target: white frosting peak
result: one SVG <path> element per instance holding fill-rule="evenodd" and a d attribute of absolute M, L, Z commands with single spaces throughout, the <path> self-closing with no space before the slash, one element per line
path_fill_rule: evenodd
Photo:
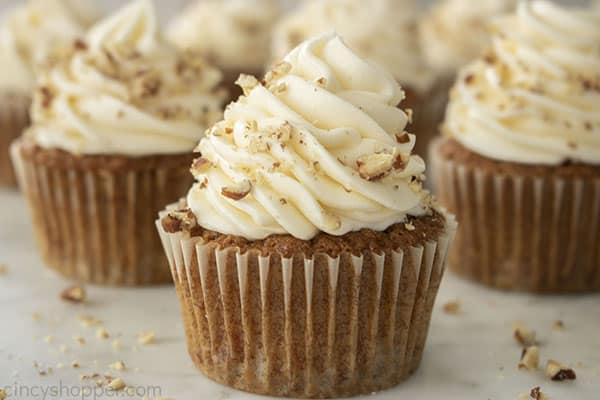
<path fill-rule="evenodd" d="M 88 0 L 28 0 L 25 4 L 18 6 L 4 15 L 0 32 L 0 63 L 2 70 L 0 77 L 0 89 L 29 92 L 35 87 L 35 75 L 38 70 L 45 68 L 51 56 L 65 46 L 69 46 L 73 40 L 84 35 L 86 29 L 93 21 L 97 14 Z"/>
<path fill-rule="evenodd" d="M 495 24 L 496 34 L 489 54 L 465 68 L 454 88 L 445 123 L 446 131 L 469 149 L 490 158 L 520 163 L 557 165 L 566 161 L 600 164 L 600 12 L 591 8 L 563 8 L 547 1 L 536 0 L 531 2 L 521 2 L 515 15 L 501 19 Z"/>
<path fill-rule="evenodd" d="M 61 148 L 73 153 L 96 154 L 123 154 L 133 156 L 156 154 L 183 153 L 191 151 L 206 129 L 219 118 L 223 96 L 216 91 L 221 75 L 198 58 L 177 52 L 160 37 L 155 12 L 150 0 L 136 0 L 91 29 L 85 42 L 78 42 L 72 54 L 47 73 L 42 76 L 32 112 L 33 125 L 27 133 L 41 146 Z"/>
<path fill-rule="evenodd" d="M 307 41 L 293 51 L 267 75 L 264 86 L 252 77 L 244 76 L 238 81 L 247 94 L 227 107 L 224 120 L 215 125 L 197 147 L 202 155 L 193 171 L 198 182 L 188 194 L 188 204 L 204 228 L 253 240 L 262 239 L 273 234 L 289 234 L 307 241 L 321 231 L 335 236 L 366 228 L 381 230 L 405 220 L 407 215 L 422 215 L 428 211 L 428 194 L 422 190 L 421 181 L 425 166 L 422 159 L 411 154 L 416 138 L 405 132 L 408 116 L 397 107 L 404 95 L 394 78 L 380 68 L 357 57 L 336 34 L 327 34 Z"/>

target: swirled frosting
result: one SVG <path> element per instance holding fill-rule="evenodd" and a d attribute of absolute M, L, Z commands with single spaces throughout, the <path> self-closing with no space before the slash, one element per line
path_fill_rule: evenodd
<path fill-rule="evenodd" d="M 263 84 L 248 76 L 243 76 L 239 82 L 246 94 L 227 107 L 224 120 L 216 124 L 201 141 L 197 149 L 202 155 L 191 169 L 198 181 L 188 194 L 188 205 L 204 228 L 253 240 L 261 239 L 273 234 L 289 234 L 304 240 L 311 239 L 320 231 L 336 235 L 367 228 L 380 231 L 394 224 L 403 222 L 408 215 L 420 216 L 429 211 L 429 195 L 420 185 L 425 167 L 423 159 L 411 154 L 416 138 L 405 131 L 408 115 L 397 107 L 404 95 L 394 78 L 382 69 L 361 59 L 350 50 L 337 35 L 329 34 L 303 42 L 267 75 Z"/>
<path fill-rule="evenodd" d="M 558 165 L 566 161 L 600 164 L 600 13 L 590 8 L 564 8 L 546 1 L 520 2 L 517 14 L 498 21 L 492 49 L 484 57 L 465 68 L 453 89 L 445 123 L 445 131 L 469 149 L 484 156 L 504 161 L 532 164 Z"/>
<path fill-rule="evenodd" d="M 72 153 L 95 154 L 123 154 L 132 156 L 189 152 L 194 148 L 207 127 L 219 119 L 223 96 L 216 91 L 220 78 L 220 73 L 204 64 L 200 58 L 180 53 L 163 41 L 159 34 L 155 12 L 149 0 L 137 0 L 95 26 L 87 33 L 86 40 L 75 43 L 73 53 L 41 77 L 41 84 L 35 95 L 32 115 L 34 124 L 27 132 L 40 146 L 63 149 Z"/>
<path fill-rule="evenodd" d="M 200 53 L 220 67 L 227 70 L 262 71 L 269 59 L 271 33 L 275 20 L 279 14 L 278 0 L 202 0 L 191 5 L 172 21 L 167 31 L 167 37 L 180 48 L 191 49 Z"/>
<path fill-rule="evenodd" d="M 35 72 L 46 65 L 49 57 L 63 46 L 68 45 L 76 38 L 83 36 L 87 27 L 92 24 L 96 15 L 94 9 L 87 0 L 29 0 L 26 4 L 16 7 L 4 16 L 0 33 L 0 63 L 2 70 L 0 77 L 0 88 L 4 90 L 12 90 L 30 92 L 35 87 Z"/>
<path fill-rule="evenodd" d="M 489 32 L 489 24 L 494 17 L 513 11 L 518 0 L 480 0 L 476 1 L 454 0 L 445 0 L 435 5 L 423 19 L 420 24 L 420 30 L 426 59 L 431 67 L 443 74 L 454 74 L 457 70 L 478 57 L 483 50 L 489 45 L 491 38 Z"/>
<path fill-rule="evenodd" d="M 273 36 L 273 51 L 274 59 L 279 60 L 300 43 L 308 38 L 334 30 L 341 35 L 351 48 L 360 55 L 386 68 L 403 85 L 419 91 L 427 91 L 433 80 L 433 75 L 426 66 L 419 39 L 418 22 L 419 12 L 414 0 L 378 0 L 374 1 L 354 0 L 306 0 L 298 9 L 287 16 L 276 26 Z"/>

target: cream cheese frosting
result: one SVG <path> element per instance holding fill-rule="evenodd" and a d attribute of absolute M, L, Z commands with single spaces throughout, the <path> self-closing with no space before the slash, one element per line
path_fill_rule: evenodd
<path fill-rule="evenodd" d="M 356 0 L 307 0 L 278 24 L 273 35 L 273 51 L 274 59 L 279 60 L 303 40 L 334 30 L 341 35 L 351 48 L 360 55 L 386 68 L 404 86 L 420 91 L 425 91 L 432 85 L 433 75 L 427 67 L 420 44 L 418 28 L 419 10 L 414 0 L 376 0 L 372 1 Z"/>
<path fill-rule="evenodd" d="M 76 42 L 72 54 L 41 77 L 40 86 L 35 95 L 32 113 L 33 124 L 26 134 L 43 147 L 58 148 L 77 154 L 122 154 L 132 156 L 191 152 L 206 129 L 222 116 L 221 107 L 224 96 L 216 89 L 222 76 L 218 71 L 206 65 L 200 58 L 177 51 L 160 37 L 155 10 L 149 0 L 136 0 L 96 25 L 88 33 L 84 41 Z"/>
<path fill-rule="evenodd" d="M 270 58 L 270 47 L 271 33 L 275 20 L 279 14 L 279 4 L 277 0 L 201 0 L 192 4 L 171 22 L 167 30 L 167 36 L 171 42 L 181 48 L 194 50 L 202 54 L 219 67 L 228 70 L 242 70 L 248 72 L 262 71 Z"/>
<path fill-rule="evenodd" d="M 467 148 L 484 156 L 503 161 L 530 164 L 556 165 L 569 161 L 600 165 L 600 12 L 591 8 L 563 8 L 549 1 L 520 2 L 516 14 L 499 20 L 495 25 L 496 33 L 489 53 L 463 70 L 452 92 L 444 130 Z"/>
<path fill-rule="evenodd" d="M 2 65 L 2 74 L 0 74 L 0 89 L 29 92 L 35 87 L 35 79 L 36 71 L 45 66 L 51 56 L 63 46 L 68 45 L 75 39 L 84 35 L 87 27 L 92 24 L 97 15 L 91 3 L 85 0 L 29 0 L 28 2 L 13 9 L 4 15 L 0 32 L 0 65 Z"/>
<path fill-rule="evenodd" d="M 430 212 L 429 194 L 421 187 L 426 164 L 421 158 L 411 154 L 416 138 L 405 131 L 410 116 L 396 106 L 404 99 L 404 93 L 393 77 L 382 69 L 360 58 L 347 47 L 338 35 L 328 34 L 306 41 L 294 50 L 266 76 L 264 84 L 249 76 L 242 76 L 239 82 L 246 94 L 226 108 L 224 120 L 216 124 L 201 141 L 197 149 L 202 155 L 191 169 L 197 180 L 187 197 L 187 203 L 202 227 L 222 233 L 258 240 L 274 234 L 289 234 L 308 241 L 320 232 L 337 235 L 368 228 L 381 231 L 394 224 L 404 222 L 408 215 L 419 216 Z"/>
<path fill-rule="evenodd" d="M 423 19 L 420 24 L 420 32 L 426 59 L 429 65 L 441 74 L 454 74 L 462 67 L 478 57 L 483 50 L 490 44 L 491 39 L 489 31 L 489 25 L 493 18 L 514 11 L 518 0 L 480 0 L 476 1 L 454 0 L 445 0 L 435 5 Z"/>

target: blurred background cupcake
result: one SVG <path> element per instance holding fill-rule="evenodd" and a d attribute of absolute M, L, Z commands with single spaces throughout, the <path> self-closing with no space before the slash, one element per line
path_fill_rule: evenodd
<path fill-rule="evenodd" d="M 402 103 L 404 108 L 412 109 L 414 113 L 412 117 L 414 123 L 408 128 L 418 136 L 415 152 L 420 155 L 425 156 L 428 138 L 422 136 L 423 132 L 432 130 L 425 126 L 428 121 L 421 113 L 422 107 L 427 101 L 427 97 L 433 81 L 433 76 L 426 66 L 420 43 L 418 29 L 419 7 L 415 0 L 306 0 L 279 22 L 273 35 L 273 59 L 280 59 L 298 44 L 310 37 L 328 32 L 335 31 L 342 35 L 349 46 L 360 55 L 382 66 L 389 71 L 400 84 L 406 93 L 406 98 Z"/>
<path fill-rule="evenodd" d="M 481 0 L 477 1 L 459 0 L 442 0 L 433 5 L 423 17 L 420 23 L 420 32 L 425 59 L 435 75 L 435 82 L 424 111 L 431 123 L 427 125 L 434 129 L 433 136 L 437 132 L 442 121 L 448 100 L 448 94 L 456 78 L 459 69 L 478 57 L 491 43 L 490 24 L 495 17 L 514 11 L 518 0 Z"/>
<path fill-rule="evenodd" d="M 432 152 L 439 200 L 458 216 L 461 226 L 451 258 L 452 267 L 460 274 L 487 285 L 508 289 L 562 293 L 600 290 L 600 150 L 600 12 L 591 8 L 564 8 L 547 1 L 520 2 L 516 14 L 500 19 L 494 25 L 493 48 L 462 71 L 452 92 L 443 129 L 445 137 L 437 141 Z"/>
<path fill-rule="evenodd" d="M 11 148 L 21 185 L 30 205 L 33 229 L 44 260 L 47 265 L 69 278 L 98 284 L 140 285 L 170 282 L 170 274 L 157 236 L 149 233 L 157 212 L 166 204 L 183 196 L 191 183 L 189 171 L 193 150 L 206 128 L 221 117 L 223 97 L 218 86 L 222 75 L 197 57 L 189 57 L 166 43 L 159 32 L 155 11 L 150 0 L 137 0 L 94 26 L 82 40 L 75 42 L 71 52 L 40 76 L 32 110 L 32 125 Z"/>
<path fill-rule="evenodd" d="M 29 0 L 8 11 L 3 15 L 0 28 L 0 63 L 2 70 L 0 77 L 0 185 L 12 185 L 16 183 L 9 156 L 9 145 L 29 124 L 29 107 L 31 103 L 31 97 L 36 81 L 36 73 L 45 68 L 62 48 L 69 47 L 75 39 L 84 35 L 86 28 L 94 22 L 98 15 L 91 3 L 85 0 Z"/>
<path fill-rule="evenodd" d="M 270 42 L 273 25 L 280 12 L 280 1 L 276 0 L 197 0 L 189 6 L 178 16 L 171 21 L 167 30 L 167 36 L 170 41 L 180 48 L 197 52 L 218 68 L 224 73 L 224 85 L 228 89 L 231 100 L 235 100 L 241 93 L 235 82 L 241 73 L 249 74 L 261 77 L 264 72 L 270 58 Z"/>
<path fill-rule="evenodd" d="M 313 398 L 341 397 L 371 393 L 394 386 L 411 375 L 420 365 L 435 298 L 444 270 L 447 251 L 456 228 L 454 217 L 435 206 L 428 192 L 422 188 L 425 166 L 421 157 L 411 154 L 416 137 L 405 132 L 409 117 L 397 106 L 404 94 L 392 74 L 360 58 L 332 32 L 304 42 L 268 73 L 263 83 L 248 75 L 239 80 L 246 94 L 227 107 L 224 120 L 215 125 L 197 147 L 201 155 L 192 169 L 197 181 L 183 202 L 171 206 L 158 223 L 182 307 L 189 353 L 197 367 L 211 379 L 242 390 L 274 396 Z"/>

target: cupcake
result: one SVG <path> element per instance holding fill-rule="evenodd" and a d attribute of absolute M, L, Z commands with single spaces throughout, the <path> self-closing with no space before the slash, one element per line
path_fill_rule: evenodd
<path fill-rule="evenodd" d="M 241 73 L 251 74 L 257 76 L 262 75 L 270 58 L 270 44 L 272 27 L 279 14 L 279 2 L 275 0 L 198 0 L 186 9 L 170 23 L 167 32 L 168 39 L 181 49 L 190 49 L 201 54 L 210 62 L 224 72 L 224 84 L 229 93 L 231 100 L 235 100 L 241 93 L 235 82 Z"/>
<path fill-rule="evenodd" d="M 35 73 L 46 65 L 54 52 L 58 51 L 62 46 L 69 45 L 76 38 L 84 34 L 85 28 L 92 23 L 95 13 L 87 1 L 47 0 L 29 0 L 28 2 L 17 7 L 4 15 L 0 28 L 0 62 L 2 66 L 2 74 L 0 74 L 0 185 L 14 186 L 16 182 L 9 157 L 9 145 L 29 124 L 29 109 L 31 102 L 31 94 L 35 85 Z"/>
<path fill-rule="evenodd" d="M 468 278 L 498 288 L 553 293 L 600 291 L 600 78 L 600 13 L 589 8 L 564 8 L 546 1 L 520 2 L 516 14 L 497 21 L 492 49 L 463 70 L 452 92 L 443 129 L 445 137 L 436 141 L 431 152 L 440 201 L 456 214 L 462 225 L 450 261 L 455 271 Z"/>
<path fill-rule="evenodd" d="M 405 132 L 408 115 L 397 107 L 404 94 L 390 73 L 358 57 L 333 33 L 305 41 L 267 74 L 263 83 L 247 75 L 238 80 L 246 94 L 227 107 L 224 120 L 216 124 L 198 146 L 201 155 L 191 169 L 197 181 L 184 199 L 164 210 L 157 224 L 169 261 L 182 308 L 189 353 L 197 367 L 209 378 L 237 389 L 266 395 L 317 398 L 349 396 L 383 390 L 399 383 L 419 368 L 433 305 L 444 269 L 447 250 L 457 226 L 452 216 L 437 208 L 421 184 L 425 167 L 422 158 L 411 154 L 416 136 Z"/>
<path fill-rule="evenodd" d="M 68 278 L 97 284 L 126 285 L 156 284 L 170 281 L 170 273 L 157 236 L 150 233 L 157 213 L 166 202 L 174 201 L 184 195 L 191 181 L 188 177 L 192 158 L 190 154 L 207 127 L 220 118 L 223 97 L 216 93 L 221 73 L 204 64 L 202 60 L 180 53 L 164 42 L 158 33 L 156 16 L 150 0 L 138 0 L 93 27 L 82 41 L 76 42 L 70 56 L 66 56 L 40 77 L 32 108 L 32 124 L 11 149 L 22 188 L 29 202 L 36 237 L 45 263 Z"/>
<path fill-rule="evenodd" d="M 276 59 L 280 59 L 302 41 L 314 36 L 334 30 L 344 37 L 350 47 L 361 56 L 379 64 L 390 71 L 406 92 L 406 97 L 403 106 L 414 111 L 413 122 L 414 130 L 418 137 L 415 153 L 424 156 L 429 138 L 423 137 L 423 133 L 433 131 L 426 126 L 429 122 L 427 116 L 424 112 L 433 77 L 426 65 L 420 45 L 418 27 L 419 10 L 414 0 L 391 1 L 383 0 L 370 1 L 358 0 L 306 0 L 294 11 L 286 17 L 276 26 L 273 36 L 273 53 Z"/>
<path fill-rule="evenodd" d="M 458 71 L 479 56 L 491 43 L 490 24 L 494 18 L 514 11 L 518 0 L 482 0 L 477 2 L 460 0 L 443 0 L 437 4 L 433 6 L 420 22 L 420 32 L 425 60 L 436 76 L 427 106 L 428 114 L 432 122 L 429 126 L 434 128 L 433 135 L 438 131 L 439 125 L 443 120 L 445 111 L 448 101 L 448 93 L 456 79 Z"/>

